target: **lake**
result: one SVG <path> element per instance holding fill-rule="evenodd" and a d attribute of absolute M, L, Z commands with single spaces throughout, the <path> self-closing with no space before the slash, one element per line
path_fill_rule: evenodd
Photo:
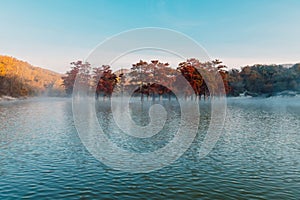
<path fill-rule="evenodd" d="M 18 198 L 39 199 L 165 199 L 300 199 L 300 97 L 274 97 L 272 98 L 228 98 L 225 125 L 221 136 L 212 151 L 205 157 L 201 159 L 198 152 L 210 119 L 210 103 L 200 103 L 201 111 L 199 129 L 196 137 L 191 145 L 179 159 L 161 169 L 145 173 L 133 173 L 115 170 L 94 158 L 83 145 L 76 130 L 72 112 L 72 100 L 65 98 L 36 98 L 11 102 L 0 102 L 0 199 L 14 199 Z M 174 131 L 180 124 L 180 111 L 176 102 L 164 101 L 160 104 L 169 109 L 167 122 L 161 132 L 149 140 L 143 139 L 135 140 L 123 134 L 118 135 L 118 128 L 113 124 L 108 102 L 104 102 L 95 107 L 99 121 L 108 137 L 122 148 L 136 152 L 153 151 L 164 146 L 174 135 Z M 133 120 L 138 124 L 146 126 L 149 122 L 148 111 L 150 102 L 146 102 L 144 106 L 138 103 L 131 106 Z"/>

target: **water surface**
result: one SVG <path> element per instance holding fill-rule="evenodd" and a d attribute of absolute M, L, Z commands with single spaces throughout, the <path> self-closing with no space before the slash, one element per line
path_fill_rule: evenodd
<path fill-rule="evenodd" d="M 82 144 L 76 131 L 73 120 L 71 99 L 58 98 L 32 99 L 21 101 L 0 103 L 0 199 L 28 198 L 33 199 L 47 198 L 72 199 L 217 199 L 297 199 L 300 195 L 300 97 L 288 98 L 277 97 L 268 99 L 252 98 L 247 99 L 237 98 L 228 99 L 228 104 L 226 122 L 222 136 L 213 150 L 207 157 L 200 159 L 198 153 L 200 145 L 210 120 L 209 104 L 205 103 L 201 104 L 201 114 L 198 134 L 192 145 L 184 155 L 174 163 L 160 170 L 149 173 L 144 173 L 133 174 L 111 169 L 92 157 Z M 168 119 L 163 130 L 150 140 L 133 140 L 122 134 L 118 134 L 118 128 L 114 126 L 109 109 L 105 106 L 100 108 L 96 106 L 99 122 L 102 123 L 107 135 L 120 146 L 126 149 L 134 151 L 152 151 L 163 146 L 169 141 L 180 124 L 180 113 L 178 104 L 174 103 L 170 104 L 166 101 L 161 104 L 169 108 Z M 137 124 L 145 125 L 149 122 L 147 106 L 141 106 L 137 104 L 132 107 L 132 117 Z"/>

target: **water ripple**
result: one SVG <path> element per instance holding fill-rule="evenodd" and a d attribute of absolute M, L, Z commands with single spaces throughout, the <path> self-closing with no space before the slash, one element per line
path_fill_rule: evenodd
<path fill-rule="evenodd" d="M 112 170 L 93 158 L 82 145 L 74 126 L 71 107 L 71 101 L 67 99 L 51 98 L 53 99 L 31 99 L 23 101 L 0 104 L 0 199 L 43 199 L 47 198 L 72 199 L 297 199 L 300 195 L 300 136 L 299 132 L 300 122 L 300 106 L 299 99 L 228 99 L 228 111 L 223 135 L 211 153 L 203 159 L 199 159 L 198 152 L 210 119 L 209 109 L 205 107 L 201 108 L 201 117 L 198 135 L 189 150 L 173 164 L 158 171 L 145 174 L 133 174 Z M 99 111 L 99 119 L 105 122 L 108 136 L 121 146 L 134 151 L 152 151 L 164 145 L 173 137 L 173 133 L 178 127 L 180 112 L 176 112 L 176 105 L 172 105 L 172 110 L 169 114 L 168 121 L 164 130 L 151 140 L 135 140 L 121 133 L 113 124 L 109 115 L 100 115 L 101 112 L 109 112 L 109 110 Z M 135 114 L 134 120 L 143 119 Z M 147 116 L 143 120 L 138 122 L 142 123 L 147 122 Z"/>

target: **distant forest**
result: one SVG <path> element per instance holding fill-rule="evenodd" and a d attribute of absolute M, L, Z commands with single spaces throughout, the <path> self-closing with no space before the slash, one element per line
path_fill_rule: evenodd
<path fill-rule="evenodd" d="M 230 89 L 228 94 L 231 96 L 239 96 L 242 92 L 251 96 L 262 96 L 287 95 L 294 95 L 300 92 L 300 64 L 296 64 L 291 67 L 287 68 L 282 65 L 260 65 L 248 66 L 244 67 L 240 70 L 233 69 L 228 72 L 227 79 Z"/>
<path fill-rule="evenodd" d="M 64 89 L 62 86 L 62 75 L 48 70 L 37 67 L 34 67 L 28 63 L 9 56 L 0 56 L 0 96 L 5 95 L 14 97 L 31 96 L 43 95 L 52 96 L 59 96 L 65 94 Z"/>
<path fill-rule="evenodd" d="M 63 78 L 63 84 L 68 95 L 72 94 L 74 82 L 77 74 L 81 75 L 80 84 L 88 88 L 92 88 L 91 95 L 96 91 L 96 98 L 103 97 L 103 98 L 110 97 L 114 91 L 121 95 L 123 91 L 127 91 L 130 87 L 135 88 L 134 95 L 140 95 L 142 99 L 151 97 L 155 99 L 157 97 L 161 98 L 163 97 L 170 98 L 175 95 L 170 88 L 178 90 L 187 98 L 208 98 L 212 96 L 217 96 L 222 91 L 218 91 L 219 87 L 214 81 L 217 73 L 221 76 L 227 96 L 234 96 L 247 95 L 255 97 L 259 96 L 268 97 L 276 95 L 288 95 L 293 96 L 300 92 L 300 63 L 288 68 L 281 65 L 258 65 L 242 67 L 241 70 L 229 69 L 218 60 L 202 63 L 198 60 L 193 58 L 178 64 L 176 69 L 170 67 L 168 63 L 162 63 L 157 60 L 153 60 L 149 62 L 141 61 L 132 65 L 129 70 L 122 69 L 113 73 L 111 67 L 107 65 L 95 68 L 91 68 L 90 64 L 79 61 L 71 63 L 71 68 Z M 181 77 L 185 78 L 193 89 L 192 93 L 185 88 L 185 85 L 180 82 Z M 158 80 L 163 84 L 157 84 Z M 205 82 L 209 80 L 209 86 Z"/>

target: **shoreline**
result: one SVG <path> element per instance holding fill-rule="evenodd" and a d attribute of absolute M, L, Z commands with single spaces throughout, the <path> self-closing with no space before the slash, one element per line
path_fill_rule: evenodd
<path fill-rule="evenodd" d="M 0 95 L 0 102 L 7 102 L 20 100 L 24 100 L 28 98 L 29 97 L 14 97 L 6 95 L 2 95 L 1 97 Z"/>
<path fill-rule="evenodd" d="M 266 98 L 266 99 L 274 97 L 299 97 L 300 95 L 300 93 L 299 92 L 289 91 L 285 91 L 283 92 L 282 92 L 270 95 L 271 94 L 260 94 L 252 95 L 243 93 L 238 96 L 226 96 L 227 99 L 232 99 L 230 98 L 237 99 L 247 99 L 251 98 L 255 99 L 260 98 Z M 26 96 L 20 97 L 14 97 L 7 95 L 0 95 L 0 102 L 11 102 L 33 98 L 71 98 L 73 97 L 68 97 L 62 96 L 58 97 L 46 96 L 36 96 L 30 97 Z M 137 98 L 139 98 L 138 96 Z"/>

